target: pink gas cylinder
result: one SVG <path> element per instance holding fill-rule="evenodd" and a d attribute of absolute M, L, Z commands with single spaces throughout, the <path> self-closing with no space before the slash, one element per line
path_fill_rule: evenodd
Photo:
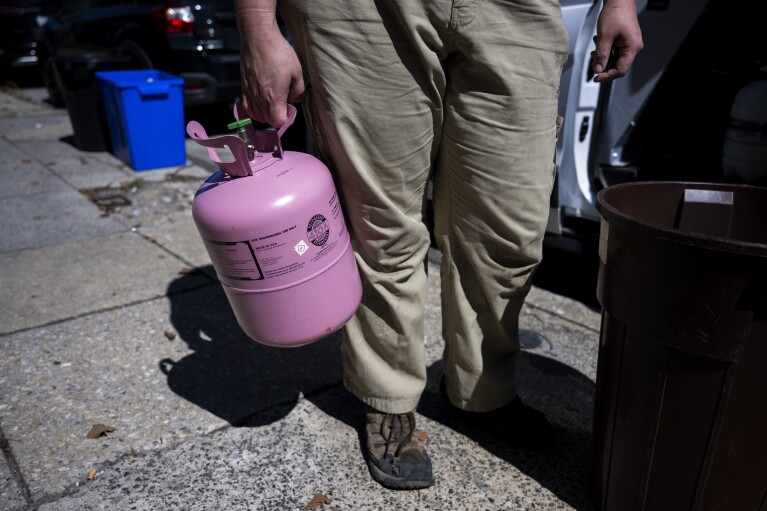
<path fill-rule="evenodd" d="M 209 177 L 198 190 L 192 204 L 193 218 L 240 327 L 253 340 L 268 345 L 282 347 L 301 346 L 318 340 L 338 330 L 355 312 L 360 302 L 362 287 L 338 195 L 330 172 L 319 160 L 308 154 L 282 150 L 280 138 L 295 119 L 296 109 L 289 104 L 287 122 L 279 129 L 256 130 L 238 103 L 235 108 L 237 135 L 209 137 L 199 122 L 193 121 L 186 126 L 189 136 L 207 149 L 209 157 L 220 169 Z M 222 161 L 215 149 L 230 150 L 235 161 Z"/>

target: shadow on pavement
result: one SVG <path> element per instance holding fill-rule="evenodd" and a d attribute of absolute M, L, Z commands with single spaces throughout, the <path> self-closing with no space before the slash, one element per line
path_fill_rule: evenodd
<path fill-rule="evenodd" d="M 213 285 L 191 292 L 180 292 L 188 288 L 185 282 L 191 276 L 182 276 L 172 282 L 168 289 L 171 306 L 171 321 L 180 338 L 195 352 L 177 361 L 166 359 L 159 362 L 160 369 L 166 374 L 169 387 L 180 396 L 236 426 L 256 427 L 277 421 L 289 414 L 301 393 L 324 412 L 356 430 L 360 440 L 360 457 L 362 448 L 363 404 L 341 386 L 342 369 L 339 334 L 305 347 L 289 349 L 263 346 L 247 338 L 239 328 L 220 285 Z M 428 383 L 419 407 L 419 413 L 450 428 L 475 442 L 493 455 L 511 464 L 549 490 L 560 499 L 579 511 L 595 510 L 588 487 L 594 383 L 578 371 L 553 359 L 523 351 L 518 362 L 518 388 L 525 401 L 544 412 L 552 422 L 556 437 L 554 446 L 546 451 L 538 452 L 512 448 L 490 434 L 457 420 L 437 386 L 444 369 L 441 360 L 428 367 Z M 432 440 L 430 450 L 438 456 L 439 444 Z"/>
<path fill-rule="evenodd" d="M 592 445 L 591 430 L 595 385 L 585 375 L 558 361 L 531 353 L 521 353 L 518 365 L 519 391 L 527 403 L 544 412 L 552 423 L 555 436 L 554 446 L 544 451 L 533 451 L 511 447 L 493 435 L 472 426 L 455 417 L 447 400 L 440 392 L 438 386 L 443 369 L 442 360 L 428 367 L 428 383 L 418 408 L 420 414 L 453 430 L 474 442 L 492 455 L 512 465 L 550 491 L 559 499 L 578 511 L 597 511 L 590 485 L 590 477 Z M 363 449 L 363 405 L 341 386 L 311 397 L 312 403 L 329 415 L 356 429 L 360 442 L 360 457 Z M 434 458 L 440 456 L 440 446 L 432 431 L 428 450 Z M 461 470 L 471 471 L 472 458 L 466 458 Z"/>
<path fill-rule="evenodd" d="M 191 292 L 179 292 L 190 288 L 186 281 L 192 277 L 187 275 L 174 280 L 167 290 L 171 305 L 171 321 L 180 338 L 195 352 L 180 360 L 165 359 L 159 362 L 160 369 L 166 374 L 169 387 L 180 396 L 234 425 L 254 424 L 250 420 L 265 409 L 298 401 L 299 393 L 308 394 L 317 389 L 340 384 L 341 377 L 340 340 L 337 334 L 326 339 L 303 347 L 290 349 L 268 347 L 250 340 L 240 329 L 220 285 L 213 285 Z M 205 273 L 212 272 L 212 268 L 206 266 Z"/>
<path fill-rule="evenodd" d="M 475 442 L 493 455 L 511 464 L 578 511 L 590 511 L 596 509 L 591 496 L 590 485 L 591 431 L 595 386 L 593 381 L 578 371 L 554 359 L 523 351 L 518 358 L 517 372 L 518 392 L 525 402 L 544 413 L 552 424 L 555 437 L 553 446 L 542 451 L 513 448 L 494 435 L 475 427 L 456 417 L 447 399 L 439 390 L 439 381 L 443 373 L 443 365 L 441 360 L 429 366 L 427 387 L 419 405 L 419 413 L 454 430 Z M 439 450 L 439 445 L 432 445 L 431 450 Z"/>

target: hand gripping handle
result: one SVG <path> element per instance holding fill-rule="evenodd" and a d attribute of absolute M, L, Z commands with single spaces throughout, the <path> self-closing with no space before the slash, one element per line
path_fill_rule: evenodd
<path fill-rule="evenodd" d="M 288 103 L 287 106 L 287 118 L 285 123 L 278 129 L 278 136 L 281 137 L 288 128 L 294 123 L 297 113 L 296 107 Z M 244 107 L 240 101 L 236 101 L 233 109 L 233 113 L 236 120 L 246 119 L 248 115 Z M 255 127 L 251 129 L 255 131 Z"/>
<path fill-rule="evenodd" d="M 253 159 L 249 158 L 247 144 L 239 137 L 235 135 L 225 135 L 214 137 L 209 137 L 201 124 L 195 121 L 190 121 L 187 126 L 187 134 L 199 144 L 207 149 L 209 158 L 224 172 L 233 177 L 240 177 L 252 175 L 254 170 L 275 158 L 282 159 L 284 155 L 281 144 L 281 136 L 294 123 L 297 113 L 296 109 L 293 105 L 287 104 L 287 121 L 278 129 L 256 130 L 252 124 L 245 127 L 248 137 L 255 149 Z M 222 162 L 215 149 L 222 149 L 229 148 L 234 158 L 234 162 Z M 248 115 L 241 103 L 236 101 L 234 108 L 234 116 L 236 120 L 246 119 Z"/>

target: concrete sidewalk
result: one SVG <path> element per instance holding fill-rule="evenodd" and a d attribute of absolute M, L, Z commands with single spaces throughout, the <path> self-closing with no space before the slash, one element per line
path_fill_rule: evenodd
<path fill-rule="evenodd" d="M 338 510 L 420 509 L 499 510 L 595 509 L 588 483 L 599 315 L 579 303 L 534 287 L 521 316 L 523 352 L 519 372 L 520 394 L 550 417 L 556 432 L 555 446 L 542 454 L 514 449 L 453 419 L 436 386 L 442 370 L 441 354 L 438 253 L 429 254 L 430 288 L 426 312 L 429 385 L 419 408 L 420 428 L 428 432 L 437 485 L 421 492 L 387 491 L 370 479 L 360 451 L 361 404 L 342 388 L 338 337 L 293 350 L 268 348 L 248 340 L 238 328 L 190 217 L 192 195 L 211 168 L 201 151 L 190 145 L 187 166 L 136 173 L 109 154 L 80 152 L 71 145 L 72 129 L 66 111 L 46 105 L 42 88 L 0 92 L 0 169 L 5 179 L 0 194 L 0 301 L 0 440 L 5 455 L 0 463 L 0 509 L 5 510 L 251 510 L 300 510 L 320 491 L 333 500 L 319 509 Z M 85 437 L 95 423 L 115 429 L 96 440 Z"/>

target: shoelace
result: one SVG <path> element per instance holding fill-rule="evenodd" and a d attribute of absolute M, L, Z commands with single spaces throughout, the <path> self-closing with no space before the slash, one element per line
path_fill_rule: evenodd
<path fill-rule="evenodd" d="M 389 422 L 389 430 L 385 444 L 384 457 L 388 456 L 395 430 L 394 423 L 396 419 L 399 423 L 400 432 L 404 430 L 402 420 L 403 415 L 407 417 L 407 434 L 403 437 L 398 439 L 398 445 L 397 450 L 393 454 L 394 460 L 397 460 L 400 449 L 411 441 L 415 428 L 415 423 L 414 418 L 411 413 L 405 414 L 392 414 L 386 413 L 382 422 L 382 430 L 387 421 Z"/>

